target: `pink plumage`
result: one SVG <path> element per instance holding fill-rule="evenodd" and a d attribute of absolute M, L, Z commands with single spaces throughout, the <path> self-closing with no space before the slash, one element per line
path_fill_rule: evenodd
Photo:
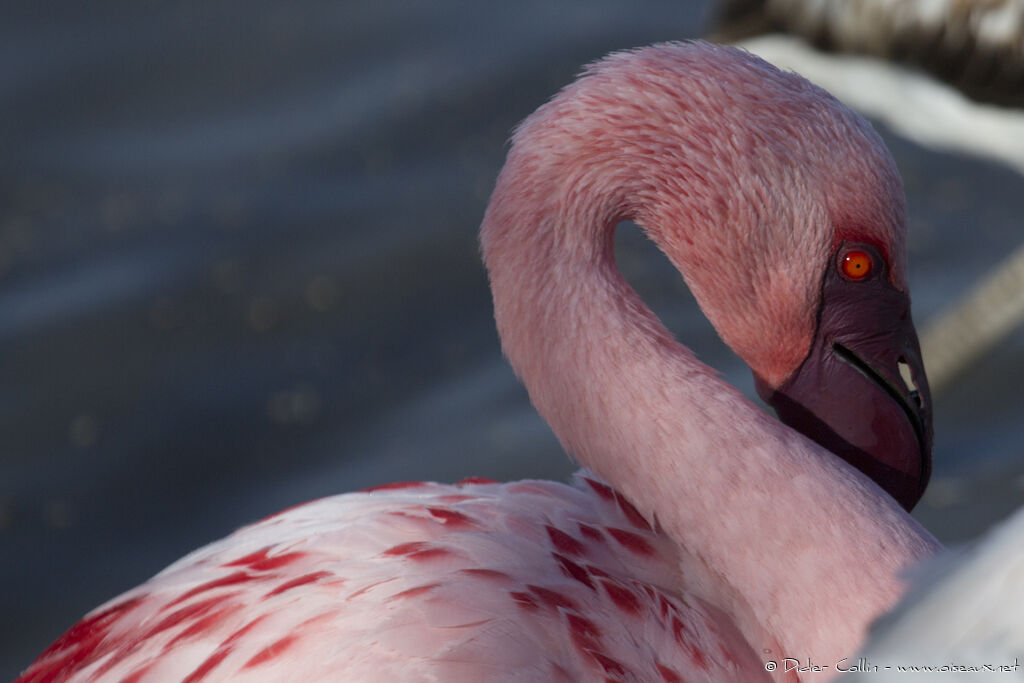
<path fill-rule="evenodd" d="M 795 680 L 794 672 L 766 671 L 765 662 L 787 656 L 833 664 L 856 651 L 871 620 L 892 604 L 904 589 L 898 573 L 939 547 L 880 486 L 828 450 L 762 412 L 672 338 L 615 270 L 610 237 L 619 221 L 634 218 L 680 270 L 716 328 L 768 388 L 781 390 L 810 357 L 836 251 L 849 242 L 867 244 L 880 261 L 877 285 L 905 297 L 904 209 L 900 183 L 890 158 L 869 126 L 823 92 L 738 50 L 696 43 L 662 45 L 609 56 L 519 127 L 480 233 L 504 351 L 567 450 L 587 468 L 572 486 L 549 482 L 402 483 L 316 501 L 279 513 L 187 556 L 148 582 L 92 612 L 39 657 L 18 681 L 337 681 L 710 681 Z M 889 385 L 889 411 L 913 423 L 913 405 Z M 893 383 L 885 364 L 867 363 L 865 373 Z M 853 416 L 851 422 L 876 424 L 878 415 Z M 917 427 L 921 452 L 931 447 Z"/>
<path fill-rule="evenodd" d="M 537 480 L 504 484 L 419 485 L 332 497 L 294 508 L 246 528 L 179 561 L 146 584 L 98 609 L 47 652 L 22 680 L 390 680 L 411 681 L 550 680 L 575 681 L 590 677 L 650 680 L 724 680 L 745 680 L 738 672 L 756 664 L 756 657 L 722 613 L 709 605 L 665 590 L 673 578 L 672 549 L 620 495 L 596 480 L 581 478 L 581 488 Z"/>

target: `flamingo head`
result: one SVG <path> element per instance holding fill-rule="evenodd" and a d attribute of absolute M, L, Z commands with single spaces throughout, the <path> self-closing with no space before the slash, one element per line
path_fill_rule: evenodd
<path fill-rule="evenodd" d="M 822 282 L 812 342 L 800 365 L 781 382 L 771 383 L 755 372 L 757 393 L 774 408 L 781 420 L 863 471 L 908 510 L 917 503 L 925 489 L 931 470 L 932 432 L 931 400 L 907 293 L 894 285 L 887 271 L 891 269 L 880 248 L 869 242 L 841 241 L 823 265 Z"/>
<path fill-rule="evenodd" d="M 911 314 L 905 255 L 906 215 L 902 184 L 891 156 L 871 126 L 824 91 L 792 73 L 783 72 L 747 53 L 716 46 L 674 45 L 628 54 L 628 78 L 597 93 L 628 89 L 629 107 L 644 107 L 658 132 L 638 136 L 632 147 L 657 162 L 638 192 L 652 199 L 635 215 L 682 273 L 704 311 L 725 341 L 751 366 L 759 395 L 775 409 L 780 420 L 861 470 L 909 510 L 920 500 L 930 474 L 933 437 L 931 399 Z M 615 76 L 615 60 L 594 71 L 597 77 Z"/>
<path fill-rule="evenodd" d="M 911 317 L 906 271 L 906 211 L 901 180 L 888 150 L 867 122 L 819 88 L 744 51 L 702 43 L 669 43 L 611 55 L 587 69 L 586 74 L 520 125 L 488 214 L 483 237 L 485 257 L 502 224 L 596 225 L 597 233 L 580 232 L 580 243 L 555 235 L 580 263 L 610 264 L 608 235 L 620 220 L 634 219 L 681 272 L 702 309 L 722 338 L 752 369 L 759 394 L 774 408 L 782 421 L 860 469 L 909 510 L 920 499 L 930 474 L 932 441 L 931 398 Z M 517 333 L 509 329 L 502 338 L 511 359 L 520 358 Z M 499 249 L 493 249 L 487 264 L 496 279 Z M 537 335 L 523 335 L 523 349 Z"/>
<path fill-rule="evenodd" d="M 905 250 L 906 218 L 902 184 L 892 159 L 879 137 L 860 116 L 794 74 L 780 72 L 746 54 L 728 70 L 718 72 L 732 102 L 719 109 L 719 122 L 728 133 L 729 145 L 714 145 L 732 165 L 731 192 L 722 220 L 733 234 L 729 273 L 718 272 L 710 282 L 698 275 L 696 286 L 711 304 L 704 307 L 722 336 L 751 365 L 758 394 L 774 408 L 780 420 L 861 470 L 909 510 L 918 502 L 930 477 L 933 436 L 931 398 L 910 309 Z M 756 71 L 759 89 L 747 95 L 750 70 Z M 715 250 L 704 245 L 704 269 L 717 270 L 705 260 Z M 705 234 L 721 233 L 722 224 Z"/>

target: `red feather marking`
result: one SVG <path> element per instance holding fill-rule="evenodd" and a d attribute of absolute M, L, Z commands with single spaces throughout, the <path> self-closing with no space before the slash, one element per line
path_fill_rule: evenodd
<path fill-rule="evenodd" d="M 425 562 L 453 555 L 452 551 L 439 547 L 428 547 L 428 548 L 415 552 L 404 553 L 407 559 L 419 562 Z"/>
<path fill-rule="evenodd" d="M 236 612 L 242 608 L 242 604 L 227 605 L 220 609 L 205 615 L 197 620 L 188 627 L 175 636 L 172 640 L 168 642 L 164 649 L 164 653 L 168 653 L 174 644 L 197 636 L 218 624 L 226 617 Z"/>
<path fill-rule="evenodd" d="M 483 568 L 470 568 L 468 569 L 463 569 L 460 573 L 484 579 L 488 579 L 504 581 L 512 580 L 510 576 L 506 573 L 498 570 Z"/>
<path fill-rule="evenodd" d="M 641 603 L 636 594 L 627 588 L 619 584 L 606 580 L 601 580 L 600 583 L 617 607 L 624 612 L 630 615 L 638 615 L 641 611 L 642 607 Z"/>
<path fill-rule="evenodd" d="M 483 485 L 498 484 L 498 481 L 488 478 L 476 476 L 469 476 L 455 483 L 456 486 L 477 485 Z"/>
<path fill-rule="evenodd" d="M 230 635 L 220 646 L 222 648 L 232 646 L 246 634 L 265 619 L 267 618 L 268 614 L 263 614 L 243 626 Z"/>
<path fill-rule="evenodd" d="M 583 523 L 578 523 L 579 530 L 582 535 L 595 541 L 605 542 L 605 538 L 599 529 L 596 528 Z"/>
<path fill-rule="evenodd" d="M 109 672 L 117 665 L 129 657 L 139 646 L 156 633 L 180 625 L 190 619 L 196 620 L 178 634 L 165 646 L 164 653 L 169 652 L 174 643 L 194 637 L 221 622 L 222 619 L 242 608 L 240 603 L 220 605 L 227 599 L 238 595 L 232 594 L 209 599 L 179 610 L 163 620 L 153 629 L 141 637 L 129 637 L 118 644 L 111 657 L 92 675 L 99 677 Z"/>
<path fill-rule="evenodd" d="M 510 591 L 509 594 L 518 606 L 529 611 L 534 611 L 540 608 L 536 599 L 527 593 L 516 591 Z"/>
<path fill-rule="evenodd" d="M 307 556 L 307 553 L 301 552 L 291 552 L 251 562 L 248 566 L 254 571 L 263 572 L 270 571 L 284 567 Z"/>
<path fill-rule="evenodd" d="M 614 496 L 619 508 L 627 518 L 634 526 L 644 531 L 651 532 L 652 530 L 650 525 L 640 512 L 618 491 L 614 491 Z"/>
<path fill-rule="evenodd" d="M 586 548 L 582 543 L 568 534 L 547 524 L 545 527 L 552 543 L 557 550 L 564 553 L 577 556 L 585 554 Z"/>
<path fill-rule="evenodd" d="M 397 510 L 390 510 L 382 511 L 382 514 L 392 517 L 420 521 L 424 521 L 424 517 L 420 514 L 413 514 L 407 509 L 399 509 Z"/>
<path fill-rule="evenodd" d="M 453 529 L 462 529 L 479 528 L 476 520 L 460 512 L 446 508 L 438 507 L 428 507 L 427 510 L 432 516 Z"/>
<path fill-rule="evenodd" d="M 225 600 L 236 597 L 237 592 L 206 599 L 184 607 L 170 614 L 159 622 L 144 635 L 139 640 L 146 640 L 163 631 L 175 627 L 188 619 L 199 618 L 212 610 L 219 604 Z"/>
<path fill-rule="evenodd" d="M 128 635 L 115 641 L 107 640 L 110 628 L 115 621 L 143 601 L 142 595 L 108 609 L 75 625 L 38 658 L 36 662 L 44 662 L 47 658 L 64 654 L 33 671 L 33 666 L 19 682 L 26 683 L 33 681 L 40 683 L 61 680 L 66 673 L 83 668 L 105 655 L 116 652 L 95 675 L 107 671 L 130 654 L 139 643 L 162 631 L 181 623 L 189 618 L 201 617 L 232 594 L 211 599 L 183 608 L 165 618 L 145 634 Z"/>
<path fill-rule="evenodd" d="M 624 666 L 618 661 L 599 652 L 593 650 L 588 652 L 594 659 L 604 670 L 606 674 L 620 677 L 625 676 L 627 672 Z"/>
<path fill-rule="evenodd" d="M 696 667 L 705 671 L 709 670 L 709 668 L 705 654 L 698 648 L 688 643 L 687 651 Z"/>
<path fill-rule="evenodd" d="M 393 595 L 388 598 L 388 600 L 393 600 L 416 597 L 432 590 L 440 586 L 440 583 L 432 583 L 411 588 Z"/>
<path fill-rule="evenodd" d="M 267 553 L 271 550 L 272 546 L 268 546 L 228 563 L 224 563 L 222 566 L 227 567 L 242 566 L 246 566 L 266 559 Z"/>
<path fill-rule="evenodd" d="M 658 599 L 660 611 L 660 616 L 662 620 L 667 619 L 670 608 L 673 612 L 677 611 L 674 605 L 666 598 L 664 594 L 659 593 Z"/>
<path fill-rule="evenodd" d="M 317 572 L 309 573 L 288 581 L 280 585 L 266 594 L 263 598 L 268 598 L 282 593 L 293 588 L 315 582 L 333 575 L 329 572 L 325 571 L 319 571 Z"/>
<path fill-rule="evenodd" d="M 596 589 L 586 569 L 562 555 L 553 552 L 552 555 L 559 564 L 562 570 L 563 574 L 580 582 L 595 591 Z"/>
<path fill-rule="evenodd" d="M 677 617 L 673 615 L 671 622 L 671 626 L 674 638 L 678 644 L 683 645 L 687 642 L 684 636 L 686 630 L 685 626 L 681 620 Z"/>
<path fill-rule="evenodd" d="M 137 668 L 122 680 L 121 683 L 139 683 L 146 674 L 155 666 L 156 662 L 150 662 Z"/>
<path fill-rule="evenodd" d="M 72 655 L 73 659 L 67 664 L 78 663 L 86 661 L 107 635 L 113 623 L 143 602 L 145 596 L 138 596 L 124 602 L 114 605 L 99 613 L 81 620 L 65 633 L 40 655 L 37 661 L 41 661 L 55 655 L 62 654 Z"/>
<path fill-rule="evenodd" d="M 605 527 L 606 530 L 625 548 L 633 552 L 644 555 L 654 555 L 654 549 L 646 539 L 635 533 L 623 529 L 612 527 Z"/>
<path fill-rule="evenodd" d="M 583 480 L 605 501 L 610 501 L 614 500 L 615 494 L 614 490 L 605 484 L 583 476 Z"/>
<path fill-rule="evenodd" d="M 205 660 L 192 672 L 184 679 L 182 683 L 198 683 L 227 657 L 233 651 L 233 647 L 225 647 L 223 646 L 219 648 Z"/>
<path fill-rule="evenodd" d="M 557 592 L 540 586 L 532 585 L 525 586 L 544 604 L 555 609 L 561 608 L 578 609 L 573 601 Z"/>
<path fill-rule="evenodd" d="M 663 683 L 685 683 L 684 679 L 675 671 L 659 663 L 656 665 L 659 673 L 661 675 Z"/>
<path fill-rule="evenodd" d="M 611 578 L 611 575 L 607 572 L 593 565 L 587 564 L 586 569 L 589 574 L 593 575 L 607 578 Z"/>
<path fill-rule="evenodd" d="M 592 651 L 600 648 L 600 643 L 587 635 L 586 632 L 570 631 L 570 637 L 574 646 L 582 653 L 587 654 Z"/>
<path fill-rule="evenodd" d="M 400 544 L 392 547 L 387 550 L 383 551 L 382 555 L 395 556 L 400 556 L 409 555 L 425 551 L 431 548 L 430 544 L 422 541 L 413 541 Z"/>
<path fill-rule="evenodd" d="M 423 562 L 454 555 L 450 550 L 442 547 L 432 547 L 416 552 L 408 554 L 407 558 L 411 560 Z"/>
<path fill-rule="evenodd" d="M 370 493 L 378 491 L 426 487 L 428 484 L 424 482 L 416 481 L 400 481 L 368 487 L 361 490 L 362 493 Z"/>
<path fill-rule="evenodd" d="M 65 679 L 68 673 L 88 665 L 110 652 L 120 643 L 106 641 L 113 623 L 144 601 L 144 596 L 139 596 L 113 606 L 97 614 L 79 621 L 48 648 L 40 656 L 16 683 L 50 683 Z"/>
<path fill-rule="evenodd" d="M 212 580 L 204 584 L 199 585 L 180 596 L 166 605 L 163 609 L 179 604 L 199 594 L 213 589 L 237 584 L 260 579 L 260 577 L 253 576 L 243 571 L 239 571 L 232 574 Z"/>
<path fill-rule="evenodd" d="M 273 660 L 285 652 L 298 640 L 298 636 L 292 634 L 284 637 L 263 649 L 246 662 L 243 668 L 252 668 Z"/>
<path fill-rule="evenodd" d="M 446 504 L 454 504 L 470 500 L 478 499 L 478 496 L 463 494 L 450 494 L 441 496 L 436 499 L 439 502 Z"/>
<path fill-rule="evenodd" d="M 571 636 L 575 645 L 583 651 L 594 650 L 599 647 L 598 639 L 601 637 L 602 633 L 599 627 L 590 620 L 584 617 L 568 612 L 567 611 L 566 616 L 570 631 Z"/>

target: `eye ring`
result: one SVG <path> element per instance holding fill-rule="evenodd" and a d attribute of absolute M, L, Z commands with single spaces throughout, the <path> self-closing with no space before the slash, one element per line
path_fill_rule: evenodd
<path fill-rule="evenodd" d="M 841 275 L 848 280 L 853 281 L 864 281 L 871 275 L 875 267 L 874 259 L 868 251 L 861 249 L 853 248 L 844 252 L 840 257 L 837 266 Z"/>

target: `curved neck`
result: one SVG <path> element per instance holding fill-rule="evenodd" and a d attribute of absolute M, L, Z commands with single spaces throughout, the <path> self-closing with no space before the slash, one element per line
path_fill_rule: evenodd
<path fill-rule="evenodd" d="M 807 658 L 831 664 L 855 651 L 871 619 L 891 605 L 903 591 L 899 571 L 938 548 L 938 544 L 875 485 L 827 451 L 763 413 L 674 339 L 618 273 L 612 253 L 614 228 L 621 220 L 637 217 L 653 241 L 662 241 L 658 209 L 645 202 L 651 188 L 640 187 L 618 162 L 605 165 L 589 160 L 591 174 L 558 183 L 555 169 L 546 169 L 546 154 L 513 147 L 482 224 L 482 246 L 494 294 L 495 315 L 504 350 L 540 412 L 570 454 L 620 490 L 680 547 L 680 570 L 688 589 L 731 612 L 754 647 L 781 647 L 774 655 Z M 686 222 L 683 242 L 700 244 L 700 221 Z M 688 273 L 690 285 L 700 274 Z"/>

